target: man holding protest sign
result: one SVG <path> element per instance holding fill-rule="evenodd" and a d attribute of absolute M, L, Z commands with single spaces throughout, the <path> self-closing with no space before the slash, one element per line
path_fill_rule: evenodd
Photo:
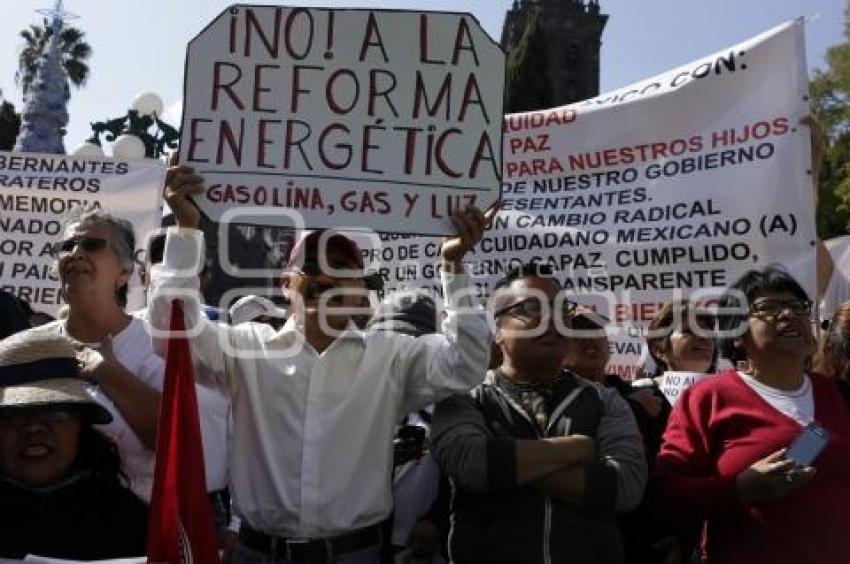
<path fill-rule="evenodd" d="M 151 317 L 158 343 L 168 327 L 169 301 L 176 296 L 184 300 L 197 375 L 229 395 L 233 402 L 234 430 L 231 479 L 235 506 L 243 521 L 235 562 L 264 562 L 276 558 L 310 562 L 377 562 L 380 543 L 379 523 L 391 512 L 392 439 L 399 416 L 450 394 L 465 391 L 482 381 L 489 353 L 489 333 L 483 308 L 474 306 L 468 278 L 460 262 L 482 235 L 487 219 L 478 209 L 469 208 L 452 216 L 459 235 L 444 239 L 442 249 L 445 308 L 444 333 L 417 339 L 391 333 L 362 333 L 349 320 L 364 291 L 362 255 L 353 241 L 338 233 L 320 230 L 309 235 L 293 250 L 284 279 L 284 290 L 295 312 L 279 332 L 264 324 L 246 323 L 232 328 L 214 324 L 199 317 L 196 269 L 203 237 L 197 229 L 200 214 L 188 196 L 203 191 L 203 178 L 188 167 L 174 167 L 168 172 L 166 196 L 181 229 L 167 234 L 164 265 L 153 267 Z"/>

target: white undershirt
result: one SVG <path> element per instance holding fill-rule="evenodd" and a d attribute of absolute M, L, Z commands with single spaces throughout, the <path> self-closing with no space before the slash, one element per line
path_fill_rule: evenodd
<path fill-rule="evenodd" d="M 743 372 L 737 372 L 742 380 L 764 399 L 768 403 L 777 410 L 795 421 L 804 427 L 808 425 L 814 421 L 814 403 L 811 380 L 806 374 L 803 378 L 803 383 L 797 390 L 789 391 L 781 390 L 768 386 Z"/>

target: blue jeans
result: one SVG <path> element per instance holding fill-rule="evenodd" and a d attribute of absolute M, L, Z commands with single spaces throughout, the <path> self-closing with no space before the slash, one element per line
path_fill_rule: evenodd
<path fill-rule="evenodd" d="M 301 561 L 297 564 L 380 564 L 380 545 L 378 544 L 360 550 L 338 555 L 332 555 L 328 560 L 316 561 L 318 560 Z M 278 564 L 286 562 L 285 555 L 272 556 L 263 552 L 252 549 L 244 545 L 240 542 L 234 551 L 231 562 L 233 564 Z"/>

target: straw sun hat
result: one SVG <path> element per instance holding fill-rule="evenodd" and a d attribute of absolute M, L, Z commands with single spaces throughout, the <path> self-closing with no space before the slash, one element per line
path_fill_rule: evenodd
<path fill-rule="evenodd" d="M 44 329 L 33 329 L 17 333 L 0 341 L 0 410 L 5 411 L 24 408 L 59 405 L 84 409 L 91 423 L 108 423 L 113 419 L 106 409 L 94 401 L 86 390 L 84 381 L 78 377 L 79 365 L 74 346 L 68 338 Z"/>

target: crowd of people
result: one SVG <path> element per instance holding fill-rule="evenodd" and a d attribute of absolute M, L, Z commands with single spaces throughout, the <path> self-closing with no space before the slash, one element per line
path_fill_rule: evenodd
<path fill-rule="evenodd" d="M 187 166 L 170 167 L 165 194 L 178 225 L 152 246 L 147 309 L 126 312 L 127 285 L 133 270 L 134 230 L 124 221 L 98 209 L 75 209 L 55 246 L 56 267 L 67 306 L 63 319 L 34 327 L 31 312 L 1 296 L 0 372 L 0 557 L 112 558 L 144 555 L 165 352 L 172 300 L 179 296 L 186 316 L 198 395 L 207 488 L 224 559 L 234 563 L 314 563 L 453 562 L 460 564 L 763 562 L 850 562 L 850 392 L 850 303 L 843 305 L 819 336 L 810 297 L 791 276 L 777 266 L 746 273 L 723 293 L 716 312 L 684 299 L 667 304 L 649 325 L 646 347 L 653 362 L 632 383 L 608 373 L 608 319 L 564 292 L 546 264 L 529 263 L 513 269 L 495 285 L 485 304 L 478 303 L 462 263 L 483 234 L 490 215 L 470 207 L 452 216 L 458 234 L 443 240 L 441 255 L 442 304 L 417 291 L 391 295 L 369 316 L 363 312 L 368 285 L 361 251 L 353 240 L 333 230 L 312 231 L 295 244 L 281 279 L 286 308 L 257 297 L 242 298 L 227 315 L 204 306 L 199 289 L 204 243 L 192 195 L 202 189 L 203 179 Z M 681 376 L 695 381 L 670 402 L 664 383 Z"/>

